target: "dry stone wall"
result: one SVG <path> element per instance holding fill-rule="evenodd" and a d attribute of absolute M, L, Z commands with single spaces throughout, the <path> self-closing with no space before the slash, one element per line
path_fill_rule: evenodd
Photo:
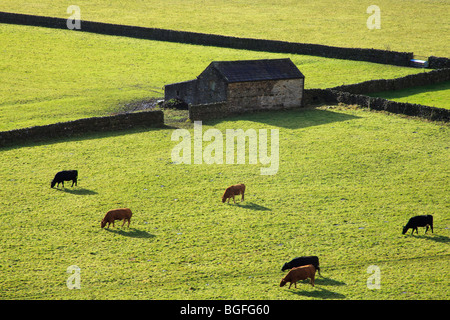
<path fill-rule="evenodd" d="M 204 121 L 216 119 L 220 119 L 235 114 L 234 112 L 229 109 L 226 102 L 218 102 L 220 103 L 215 103 L 199 105 L 189 105 L 189 119 L 192 121 Z"/>
<path fill-rule="evenodd" d="M 400 52 L 375 49 L 351 48 L 337 47 L 324 45 L 281 41 L 260 39 L 242 38 L 193 32 L 179 31 L 165 29 L 130 26 L 96 22 L 81 20 L 81 29 L 75 31 L 90 32 L 101 34 L 122 36 L 153 40 L 221 47 L 269 52 L 285 53 L 309 55 L 333 58 L 371 62 L 404 66 L 410 66 L 413 53 L 409 52 Z M 0 23 L 18 24 L 63 29 L 67 29 L 67 19 L 30 15 L 4 12 L 0 12 Z"/>
<path fill-rule="evenodd" d="M 39 126 L 0 132 L 0 147 L 19 144 L 28 142 L 76 136 L 86 133 L 108 131 L 114 131 L 125 130 L 137 127 L 164 127 L 164 115 L 162 111 L 142 111 L 144 112 L 128 113 L 111 116 L 86 118 L 72 121 Z"/>
<path fill-rule="evenodd" d="M 305 90 L 305 103 L 310 104 L 323 104 L 321 103 L 334 104 L 341 103 L 349 105 L 357 105 L 363 108 L 368 108 L 372 110 L 384 111 L 392 113 L 403 114 L 409 116 L 414 116 L 433 121 L 450 122 L 450 109 L 439 108 L 416 104 L 398 102 L 376 97 L 372 97 L 361 94 L 357 94 L 330 89 L 311 89 L 309 90 Z"/>
<path fill-rule="evenodd" d="M 415 74 L 393 79 L 385 79 L 371 80 L 359 83 L 349 85 L 345 85 L 332 88 L 331 89 L 339 91 L 343 91 L 358 94 L 364 93 L 365 94 L 388 91 L 393 91 L 439 83 L 447 81 L 450 81 L 450 68 L 446 68 L 444 69 L 432 70 L 432 71 Z"/>

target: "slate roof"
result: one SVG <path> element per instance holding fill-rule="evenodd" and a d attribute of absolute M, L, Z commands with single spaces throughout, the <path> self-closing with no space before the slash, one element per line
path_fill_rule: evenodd
<path fill-rule="evenodd" d="M 268 80 L 272 80 L 293 79 L 304 78 L 304 76 L 289 58 L 283 59 L 275 59 L 253 60 L 227 61 L 216 61 L 211 63 L 207 68 L 215 68 L 224 78 L 228 83 L 239 82 L 259 81 Z"/>

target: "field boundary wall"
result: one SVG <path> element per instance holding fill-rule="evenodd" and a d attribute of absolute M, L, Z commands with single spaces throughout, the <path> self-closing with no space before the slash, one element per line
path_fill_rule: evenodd
<path fill-rule="evenodd" d="M 443 82 L 450 81 L 450 68 L 446 68 L 444 69 L 438 69 L 427 72 L 425 72 L 414 74 L 392 79 L 379 79 L 366 81 L 359 83 L 334 87 L 329 89 L 358 94 L 365 94 L 388 91 L 394 91 L 406 89 L 414 87 L 424 86 Z"/>
<path fill-rule="evenodd" d="M 434 69 L 450 68 L 450 60 L 449 58 L 441 57 L 430 56 L 428 59 L 429 64 L 429 68 Z"/>
<path fill-rule="evenodd" d="M 399 114 L 418 117 L 432 121 L 450 122 L 450 110 L 448 109 L 432 107 L 418 104 L 406 103 L 393 101 L 382 98 L 369 96 L 361 94 L 357 94 L 330 89 L 311 89 L 305 90 L 304 97 L 308 104 L 318 104 L 325 103 L 336 104 L 341 103 L 349 105 L 357 105 L 362 108 L 367 108 L 370 110 L 384 111 Z"/>
<path fill-rule="evenodd" d="M 121 36 L 152 40 L 164 41 L 200 45 L 222 47 L 259 51 L 280 53 L 299 54 L 360 61 L 365 61 L 377 63 L 404 66 L 410 66 L 413 53 L 409 52 L 400 52 L 376 49 L 353 48 L 337 47 L 324 45 L 282 41 L 248 38 L 242 38 L 229 36 L 183 31 L 178 31 L 167 29 L 151 28 L 113 24 L 80 20 L 80 31 L 109 35 Z M 0 23 L 4 23 L 62 29 L 67 29 L 67 20 L 62 18 L 39 16 L 4 12 L 0 12 Z M 432 65 L 450 64 L 447 58 L 436 58 Z"/>
<path fill-rule="evenodd" d="M 377 97 L 372 97 L 361 94 L 357 94 L 331 89 L 305 89 L 304 94 L 304 104 L 307 106 L 326 103 L 333 104 L 343 103 L 349 105 L 357 105 L 362 108 L 367 108 L 371 110 L 383 111 L 410 116 L 418 117 L 432 121 L 450 122 L 450 110 L 442 108 L 433 107 L 417 104 L 397 102 Z M 248 111 L 231 111 L 227 106 L 227 101 L 215 103 L 189 106 L 189 119 L 192 121 L 204 121 L 221 119 L 232 116 L 242 114 L 248 114 Z"/>
<path fill-rule="evenodd" d="M 207 104 L 203 104 L 189 105 L 189 119 L 192 121 L 203 121 L 217 119 L 233 115 L 233 114 L 229 108 L 227 102 L 223 101 L 224 102 L 219 102 Z"/>
<path fill-rule="evenodd" d="M 0 147 L 15 145 L 28 142 L 77 136 L 85 133 L 117 131 L 131 129 L 137 127 L 164 127 L 164 115 L 163 111 L 143 111 L 141 112 L 120 114 L 111 116 L 85 118 L 72 121 L 55 123 L 47 125 L 24 128 L 0 132 Z"/>

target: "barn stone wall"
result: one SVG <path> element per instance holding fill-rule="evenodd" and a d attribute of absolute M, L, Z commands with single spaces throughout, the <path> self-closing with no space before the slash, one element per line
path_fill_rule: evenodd
<path fill-rule="evenodd" d="M 200 75 L 196 79 L 188 81 L 170 84 L 164 87 L 165 100 L 176 99 L 181 100 L 189 104 L 207 104 L 220 102 L 226 100 L 227 96 L 227 85 L 217 72 L 211 68 L 207 69 Z"/>
<path fill-rule="evenodd" d="M 203 105 L 198 114 L 203 110 L 206 117 L 210 116 L 205 106 L 212 105 L 211 110 L 215 109 L 220 105 L 221 110 L 220 114 L 224 114 L 222 108 L 226 105 L 230 114 L 235 114 L 263 110 L 289 109 L 303 106 L 303 101 L 304 79 L 270 80 L 245 82 L 227 83 L 217 74 L 212 71 L 207 74 L 203 73 L 195 80 L 167 85 L 165 88 L 165 100 L 176 99 L 182 100 L 190 106 Z M 196 110 L 193 114 L 197 114 Z"/>
<path fill-rule="evenodd" d="M 206 68 L 197 78 L 196 104 L 216 103 L 219 102 L 227 100 L 227 85 L 228 85 L 218 71 L 213 68 Z"/>
<path fill-rule="evenodd" d="M 303 106 L 303 91 L 304 79 L 292 79 L 288 80 L 276 80 L 252 82 L 241 82 L 228 84 L 227 99 L 226 101 L 189 105 L 189 117 L 190 121 L 219 119 L 234 115 L 265 110 L 274 110 L 298 108 Z"/>
<path fill-rule="evenodd" d="M 302 102 L 304 79 L 289 79 L 287 80 L 272 80 L 252 82 L 247 82 L 231 83 L 228 85 L 227 98 L 228 107 L 233 111 L 246 111 L 265 110 L 288 109 L 302 106 Z"/>
<path fill-rule="evenodd" d="M 174 99 L 182 100 L 188 104 L 192 104 L 196 103 L 195 99 L 197 90 L 197 80 L 192 80 L 190 81 L 180 82 L 167 85 L 164 88 L 164 100 L 167 101 Z"/>

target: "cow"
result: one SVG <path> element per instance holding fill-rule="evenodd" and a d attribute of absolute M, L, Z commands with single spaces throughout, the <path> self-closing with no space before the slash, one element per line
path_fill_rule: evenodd
<path fill-rule="evenodd" d="M 403 231 L 402 234 L 404 234 L 411 228 L 412 230 L 411 235 L 413 234 L 414 230 L 418 233 L 418 227 L 426 227 L 425 233 L 427 232 L 429 227 L 431 227 L 432 232 L 434 233 L 433 228 L 433 216 L 431 215 L 418 215 L 420 216 L 415 216 L 409 219 L 408 223 L 403 227 Z"/>
<path fill-rule="evenodd" d="M 77 185 L 78 171 L 76 170 L 71 170 L 67 171 L 61 171 L 56 174 L 54 178 L 51 182 L 51 188 L 53 188 L 56 183 L 57 187 L 58 187 L 60 183 L 62 183 L 62 187 L 64 187 L 64 181 L 72 181 L 72 187 L 75 185 L 73 184 Z"/>
<path fill-rule="evenodd" d="M 236 184 L 238 185 L 233 185 L 227 188 L 224 193 L 222 197 L 222 202 L 224 203 L 228 198 L 228 204 L 231 197 L 232 198 L 233 198 L 234 203 L 236 203 L 235 199 L 235 195 L 242 195 L 241 200 L 241 202 L 244 201 L 244 197 L 245 189 L 246 188 L 244 184 Z"/>
<path fill-rule="evenodd" d="M 310 278 L 310 284 L 314 287 L 315 274 L 316 270 L 314 266 L 311 264 L 308 265 L 294 268 L 289 271 L 287 275 L 283 278 L 282 279 L 280 283 L 280 287 L 283 287 L 288 282 L 290 282 L 289 288 L 290 290 L 291 285 L 294 283 L 296 289 L 296 282 L 302 280 L 306 280 L 304 279 Z"/>
<path fill-rule="evenodd" d="M 321 277 L 319 263 L 319 258 L 316 256 L 301 256 L 303 257 L 298 257 L 291 260 L 291 261 L 284 264 L 281 270 L 283 271 L 297 267 L 306 265 L 311 264 L 313 265 L 318 272 Z"/>
<path fill-rule="evenodd" d="M 122 228 L 127 220 L 128 222 L 128 227 L 129 227 L 132 214 L 131 210 L 128 208 L 122 208 L 118 209 L 113 209 L 108 211 L 105 216 L 101 222 L 101 228 L 104 228 L 107 223 L 108 223 L 107 229 L 110 225 L 112 223 L 114 228 L 114 221 L 117 220 L 124 220 L 122 226 Z"/>

